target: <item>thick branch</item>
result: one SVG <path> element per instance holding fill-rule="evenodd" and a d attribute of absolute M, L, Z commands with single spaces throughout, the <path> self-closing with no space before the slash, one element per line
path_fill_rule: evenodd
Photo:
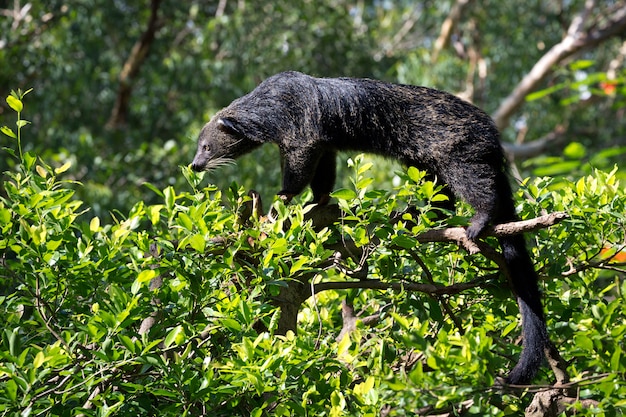
<path fill-rule="evenodd" d="M 398 291 L 412 291 L 421 292 L 434 295 L 440 295 L 444 294 L 451 295 L 457 294 L 463 291 L 479 287 L 485 284 L 491 277 L 484 277 L 464 283 L 459 283 L 448 285 L 433 284 L 429 283 L 401 282 L 385 282 L 378 280 L 348 281 L 323 282 L 314 285 L 315 294 L 327 290 L 341 290 L 358 288 L 359 289 L 368 289 L 385 290 L 392 289 Z"/>
<path fill-rule="evenodd" d="M 482 237 L 492 236 L 499 237 L 507 235 L 512 235 L 530 232 L 534 231 L 554 225 L 567 218 L 568 214 L 564 212 L 556 212 L 526 220 L 512 222 L 488 227 L 483 234 Z M 420 234 L 416 238 L 420 243 L 433 242 L 452 242 L 457 243 L 469 250 L 474 250 L 473 242 L 468 240 L 466 234 L 466 229 L 462 227 L 454 227 L 443 229 L 432 229 Z"/>
<path fill-rule="evenodd" d="M 118 128 L 126 123 L 129 110 L 129 106 L 132 89 L 132 82 L 138 73 L 148 54 L 150 48 L 154 41 L 159 28 L 158 21 L 158 10 L 162 0 L 151 0 L 151 11 L 147 27 L 143 34 L 133 47 L 119 75 L 119 87 L 115 103 L 107 125 L 108 128 Z"/>
<path fill-rule="evenodd" d="M 524 143 L 503 143 L 502 145 L 505 152 L 510 160 L 517 159 L 526 159 L 543 154 L 548 148 L 560 143 L 564 141 L 567 137 L 567 127 L 562 124 L 558 124 L 551 132 L 540 138 Z"/>
<path fill-rule="evenodd" d="M 548 75 L 552 73 L 556 65 L 565 59 L 577 53 L 591 48 L 601 43 L 611 37 L 623 34 L 626 29 L 626 7 L 617 7 L 606 15 L 599 16 L 596 20 L 606 22 L 600 27 L 593 26 L 586 30 L 582 29 L 594 5 L 593 1 L 587 0 L 584 10 L 573 19 L 566 35 L 561 42 L 553 46 L 533 67 L 528 74 L 524 76 L 509 96 L 505 98 L 493 115 L 495 121 L 499 129 L 503 129 L 508 126 L 511 116 L 524 102 L 526 96 L 537 88 Z"/>

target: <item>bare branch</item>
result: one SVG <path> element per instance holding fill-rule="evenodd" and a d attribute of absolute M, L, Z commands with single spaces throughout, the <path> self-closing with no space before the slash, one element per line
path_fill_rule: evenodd
<path fill-rule="evenodd" d="M 350 281 L 345 281 L 323 282 L 315 285 L 315 294 L 327 290 L 364 289 L 386 290 L 391 289 L 398 291 L 412 291 L 435 295 L 443 295 L 441 294 L 453 295 L 469 289 L 480 287 L 493 278 L 493 276 L 487 276 L 464 283 L 460 283 L 449 285 L 429 284 L 410 282 L 385 282 L 378 280 Z"/>
<path fill-rule="evenodd" d="M 508 97 L 506 97 L 492 116 L 500 130 L 508 126 L 511 116 L 522 106 L 527 95 L 538 88 L 544 79 L 553 72 L 556 65 L 565 59 L 577 53 L 591 48 L 605 41 L 611 37 L 623 34 L 626 29 L 626 7 L 617 7 L 606 14 L 597 16 L 596 21 L 606 22 L 600 27 L 593 25 L 588 29 L 584 30 L 585 23 L 589 17 L 593 2 L 588 0 L 583 11 L 573 19 L 567 33 L 561 42 L 553 46 L 533 67 L 522 79 Z"/>
<path fill-rule="evenodd" d="M 440 34 L 435 42 L 431 58 L 432 63 L 436 62 L 441 51 L 449 45 L 453 30 L 457 26 L 459 21 L 466 6 L 470 4 L 472 0 L 457 0 L 450 12 L 448 16 L 444 21 L 442 25 Z"/>
<path fill-rule="evenodd" d="M 528 159 L 528 158 L 540 155 L 548 148 L 564 141 L 566 137 L 567 129 L 566 125 L 562 124 L 559 124 L 550 132 L 544 136 L 526 143 L 503 143 L 502 145 L 507 156 L 511 160 L 519 158 L 520 159 Z"/>

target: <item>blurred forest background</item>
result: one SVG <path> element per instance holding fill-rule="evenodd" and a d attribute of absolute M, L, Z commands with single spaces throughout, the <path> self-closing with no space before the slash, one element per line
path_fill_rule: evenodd
<path fill-rule="evenodd" d="M 71 176 L 85 186 L 77 188 L 78 196 L 100 216 L 115 210 L 125 212 L 140 199 L 150 204 L 157 196 L 143 183 L 148 182 L 160 189 L 170 185 L 186 188 L 179 167 L 192 161 L 197 133 L 214 112 L 255 87 L 262 79 L 282 70 L 296 70 L 319 76 L 371 77 L 396 82 L 424 85 L 453 92 L 490 112 L 500 127 L 518 177 L 549 175 L 581 176 L 594 167 L 609 170 L 623 159 L 626 147 L 625 103 L 626 8 L 625 1 L 554 0 L 525 2 L 493 0 L 422 1 L 360 0 L 254 2 L 247 0 L 186 1 L 54 0 L 43 2 L 0 0 L 0 91 L 5 98 L 12 89 L 34 88 L 27 111 L 32 124 L 25 149 L 57 166 L 72 161 Z M 208 175 L 210 182 L 226 187 L 232 180 L 270 195 L 279 189 L 279 167 L 276 150 L 267 147 L 239 161 L 237 167 L 223 168 Z M 4 102 L 0 104 L 0 124 L 13 124 L 13 116 Z M 391 163 L 376 171 L 379 182 L 390 181 Z M 20 162 L 7 156 L 0 159 L 0 173 Z"/>

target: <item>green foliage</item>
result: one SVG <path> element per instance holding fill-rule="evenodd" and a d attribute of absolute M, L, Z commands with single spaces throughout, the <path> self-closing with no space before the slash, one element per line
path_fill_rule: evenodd
<path fill-rule="evenodd" d="M 398 174 L 399 184 L 392 192 L 371 188 L 372 163 L 359 156 L 349 162 L 351 184 L 333 194 L 346 214 L 335 224 L 317 231 L 305 215 L 312 208 L 274 202 L 275 223 L 244 216 L 249 198 L 237 184 L 223 191 L 214 186 L 199 187 L 202 177 L 183 166 L 182 173 L 192 191 L 149 186 L 160 203 L 149 206 L 141 202 L 109 224 L 90 214 L 73 190 L 77 185 L 62 178 L 74 169 L 68 164 L 56 169 L 27 153 L 11 152 L 20 161 L 15 171 L 6 172 L 5 195 L 0 197 L 0 311 L 4 321 L 0 338 L 0 415 L 101 416 L 153 415 L 280 416 L 342 416 L 413 415 L 464 409 L 465 415 L 519 416 L 532 394 L 516 396 L 492 388 L 495 378 L 511 367 L 517 354 L 518 307 L 491 263 L 478 256 L 469 256 L 450 244 L 417 244 L 416 234 L 442 224 L 430 203 L 440 200 L 439 188 L 415 168 Z M 533 234 L 533 256 L 540 270 L 549 327 L 578 389 L 577 415 L 622 415 L 626 407 L 626 282 L 624 278 L 626 192 L 613 171 L 593 173 L 574 182 L 539 179 L 524 183 L 520 213 L 525 219 L 546 211 L 566 210 L 571 219 Z M 327 267 L 336 242 L 350 241 L 367 252 L 368 278 L 388 282 L 422 282 L 443 285 L 481 281 L 474 289 L 440 297 L 402 289 L 325 291 L 315 294 L 300 309 L 298 333 L 277 334 L 280 312 L 272 303 L 292 281 L 350 281 L 344 269 L 358 268 L 358 259 L 347 259 L 343 269 Z M 341 329 L 340 302 L 345 298 L 365 315 L 378 315 L 373 325 L 358 319 L 355 331 L 338 341 L 334 339 Z M 27 122 L 21 118 L 24 94 L 16 93 L 9 102 L 18 115 L 17 129 L 1 129 L 15 147 Z M 447 222 L 457 224 L 466 222 L 466 206 Z M 540 381 L 548 384 L 552 378 L 547 368 Z M 594 400 L 593 407 L 583 406 L 583 400 Z M 399 211 L 400 221 L 388 222 Z"/>

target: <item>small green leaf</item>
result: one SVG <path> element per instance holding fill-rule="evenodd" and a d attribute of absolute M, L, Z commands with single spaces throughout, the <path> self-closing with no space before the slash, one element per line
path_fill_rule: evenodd
<path fill-rule="evenodd" d="M 174 209 L 175 199 L 175 192 L 174 187 L 170 186 L 165 189 L 164 189 L 163 193 L 166 205 L 168 211 L 172 211 Z"/>
<path fill-rule="evenodd" d="M 345 189 L 340 189 L 332 193 L 331 194 L 331 198 L 332 197 L 343 200 L 351 200 L 356 198 L 357 196 L 356 192 L 352 190 L 343 188 Z"/>
<path fill-rule="evenodd" d="M 45 169 L 45 168 L 40 165 L 37 165 L 35 168 L 37 172 L 39 175 L 40 176 L 45 179 L 47 177 L 48 173 Z"/>
<path fill-rule="evenodd" d="M 118 338 L 120 341 L 130 352 L 134 354 L 136 350 L 136 347 L 133 341 L 129 336 L 123 335 L 118 335 Z"/>
<path fill-rule="evenodd" d="M 189 240 L 189 243 L 195 251 L 199 253 L 204 253 L 205 249 L 206 242 L 202 235 L 198 234 L 194 234 Z"/>
<path fill-rule="evenodd" d="M 502 337 L 503 337 L 507 336 L 510 332 L 517 328 L 517 324 L 519 324 L 515 321 L 514 321 L 510 323 L 502 330 Z"/>
<path fill-rule="evenodd" d="M 55 174 L 60 174 L 68 170 L 71 166 L 71 162 L 69 161 L 60 167 L 54 170 Z"/>
<path fill-rule="evenodd" d="M 20 113 L 23 109 L 23 105 L 21 101 L 17 98 L 12 96 L 7 96 L 6 101 L 11 108 L 15 111 Z"/>
<path fill-rule="evenodd" d="M 392 241 L 395 245 L 399 246 L 406 249 L 412 249 L 416 247 L 417 246 L 417 242 L 415 238 L 405 235 L 398 235 L 393 238 Z"/>
<path fill-rule="evenodd" d="M 100 228 L 100 220 L 98 217 L 94 217 L 90 222 L 89 227 L 90 231 L 93 233 L 97 232 Z"/>
<path fill-rule="evenodd" d="M 237 333 L 241 332 L 242 328 L 241 326 L 236 320 L 228 318 L 223 318 L 225 319 L 220 320 L 221 324 L 225 327 L 234 332 Z"/>
<path fill-rule="evenodd" d="M 6 126 L 2 126 L 1 128 L 0 126 L 0 131 L 6 135 L 14 139 L 17 139 L 17 137 L 15 133 L 10 128 Z"/>
<path fill-rule="evenodd" d="M 182 342 L 182 338 L 184 333 L 182 326 L 178 325 L 179 326 L 174 327 L 167 335 L 164 341 L 165 348 L 169 348 L 172 344 L 176 343 L 176 345 L 178 345 Z"/>
<path fill-rule="evenodd" d="M 34 360 L 33 361 L 33 365 L 35 369 L 40 367 L 45 361 L 45 356 L 43 352 L 44 351 L 39 351 L 35 356 Z"/>
<path fill-rule="evenodd" d="M 160 217 L 160 211 L 163 207 L 163 205 L 155 205 L 149 207 L 148 210 L 152 224 L 154 225 L 158 224 Z"/>
<path fill-rule="evenodd" d="M 163 198 L 164 197 L 164 193 L 155 186 L 150 183 L 146 182 L 145 183 L 141 184 L 155 193 L 159 196 Z"/>
<path fill-rule="evenodd" d="M 418 183 L 424 178 L 425 174 L 425 173 L 416 168 L 412 166 L 408 168 L 407 173 L 410 179 L 416 183 Z"/>
<path fill-rule="evenodd" d="M 620 362 L 622 351 L 619 345 L 617 345 L 615 350 L 612 356 L 611 357 L 610 362 L 611 370 L 616 372 L 620 371 Z"/>
<path fill-rule="evenodd" d="M 596 63 L 592 60 L 576 60 L 569 65 L 571 70 L 582 70 L 590 67 Z"/>
<path fill-rule="evenodd" d="M 18 389 L 17 385 L 15 381 L 11 379 L 12 380 L 8 380 L 5 384 L 5 388 L 4 390 L 11 401 L 16 401 L 17 395 L 17 389 Z"/>
<path fill-rule="evenodd" d="M 36 161 L 36 157 L 27 152 L 23 156 L 25 168 L 30 171 L 30 170 Z"/>
<path fill-rule="evenodd" d="M 137 280 L 139 282 L 145 282 L 149 281 L 154 278 L 157 274 L 156 270 L 144 270 L 139 273 Z"/>
<path fill-rule="evenodd" d="M 566 157 L 570 159 L 580 159 L 584 157 L 586 153 L 586 148 L 581 143 L 577 142 L 572 142 L 567 145 L 563 152 Z"/>

